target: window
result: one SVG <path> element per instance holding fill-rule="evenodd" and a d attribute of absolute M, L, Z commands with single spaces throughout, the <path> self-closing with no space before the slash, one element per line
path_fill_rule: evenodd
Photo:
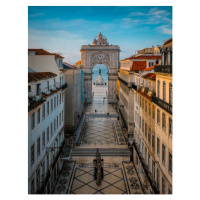
<path fill-rule="evenodd" d="M 57 108 L 58 106 L 58 94 L 57 96 Z"/>
<path fill-rule="evenodd" d="M 140 130 L 141 128 L 141 122 L 142 124 L 141 119 L 141 115 L 140 118 Z"/>
<path fill-rule="evenodd" d="M 45 159 L 42 164 L 42 178 L 44 181 L 45 177 Z"/>
<path fill-rule="evenodd" d="M 141 100 L 141 96 L 140 98 L 140 106 L 141 108 L 142 101 Z"/>
<path fill-rule="evenodd" d="M 45 132 L 43 132 L 42 139 L 42 146 L 44 150 L 45 144 Z"/>
<path fill-rule="evenodd" d="M 37 155 L 40 155 L 40 136 L 37 140 Z"/>
<path fill-rule="evenodd" d="M 169 135 L 172 135 L 173 130 L 172 125 L 172 118 L 169 118 Z"/>
<path fill-rule="evenodd" d="M 145 136 L 147 139 L 147 124 L 145 122 Z"/>
<path fill-rule="evenodd" d="M 172 83 L 169 83 L 169 104 L 172 105 Z"/>
<path fill-rule="evenodd" d="M 49 141 L 49 125 L 47 128 L 47 144 Z"/>
<path fill-rule="evenodd" d="M 40 167 L 37 171 L 36 181 L 37 183 L 37 190 L 41 189 L 40 188 Z"/>
<path fill-rule="evenodd" d="M 31 194 L 34 194 L 35 192 L 35 179 L 33 178 L 31 182 Z"/>
<path fill-rule="evenodd" d="M 153 66 L 154 64 L 154 62 L 149 62 L 149 67 Z"/>
<path fill-rule="evenodd" d="M 165 194 L 165 181 L 163 176 L 162 179 L 162 194 Z"/>
<path fill-rule="evenodd" d="M 36 95 L 40 95 L 40 83 L 36 85 Z"/>
<path fill-rule="evenodd" d="M 61 103 L 61 93 L 60 95 L 60 105 Z"/>
<path fill-rule="evenodd" d="M 40 122 L 40 107 L 37 112 L 37 124 L 41 123 Z"/>
<path fill-rule="evenodd" d="M 61 114 L 60 112 L 59 119 L 59 125 L 61 125 Z"/>
<path fill-rule="evenodd" d="M 46 119 L 45 118 L 45 105 L 43 105 L 42 108 L 42 120 Z"/>
<path fill-rule="evenodd" d="M 160 189 L 160 178 L 159 169 L 157 167 L 157 185 L 159 191 Z"/>
<path fill-rule="evenodd" d="M 148 131 L 149 129 L 148 134 L 148 141 L 150 145 L 151 143 L 151 129 L 149 127 Z"/>
<path fill-rule="evenodd" d="M 49 152 L 47 155 L 47 172 L 49 168 Z"/>
<path fill-rule="evenodd" d="M 31 86 L 28 86 L 28 92 L 31 92 Z"/>
<path fill-rule="evenodd" d="M 154 152 L 155 150 L 155 135 L 153 131 L 152 133 L 152 148 Z"/>
<path fill-rule="evenodd" d="M 164 144 L 162 144 L 162 163 L 165 164 L 165 159 L 166 151 L 165 153 L 166 149 Z"/>
<path fill-rule="evenodd" d="M 32 131 L 35 127 L 35 113 L 33 113 L 31 117 L 31 125 Z"/>
<path fill-rule="evenodd" d="M 64 94 L 62 92 L 62 103 L 64 99 Z"/>
<path fill-rule="evenodd" d="M 142 141 L 142 156 L 144 159 L 144 143 Z"/>
<path fill-rule="evenodd" d="M 63 120 L 63 109 L 62 111 L 62 122 Z"/>
<path fill-rule="evenodd" d="M 31 164 L 35 163 L 34 162 L 34 156 L 35 150 L 34 143 L 31 147 Z"/>
<path fill-rule="evenodd" d="M 144 109 L 144 99 L 142 97 L 142 109 Z"/>
<path fill-rule="evenodd" d="M 49 92 L 49 81 L 47 81 L 47 92 Z"/>
<path fill-rule="evenodd" d="M 163 83 L 163 101 L 166 101 L 166 84 L 164 80 Z"/>
<path fill-rule="evenodd" d="M 57 129 L 58 127 L 58 115 L 57 117 Z"/>
<path fill-rule="evenodd" d="M 172 175 L 172 155 L 169 151 L 169 171 Z"/>
<path fill-rule="evenodd" d="M 151 116 L 151 104 L 149 102 L 149 116 Z"/>
<path fill-rule="evenodd" d="M 155 120 L 155 106 L 153 104 L 153 120 Z"/>
<path fill-rule="evenodd" d="M 157 88 L 157 95 L 159 99 L 160 97 L 160 81 L 158 79 Z"/>
<path fill-rule="evenodd" d="M 150 173 L 151 171 L 151 158 L 149 152 L 148 154 L 148 169 Z"/>
<path fill-rule="evenodd" d="M 147 162 L 147 148 L 145 146 L 145 164 L 149 164 Z"/>
<path fill-rule="evenodd" d="M 51 100 L 51 112 L 53 112 L 53 97 Z"/>
<path fill-rule="evenodd" d="M 56 129 L 56 119 L 54 119 L 54 132 Z"/>
<path fill-rule="evenodd" d="M 155 180 L 155 163 L 152 159 L 152 176 L 154 182 Z"/>
<path fill-rule="evenodd" d="M 160 153 L 160 140 L 161 139 L 157 138 L 157 154 L 159 157 Z"/>
<path fill-rule="evenodd" d="M 53 135 L 53 121 L 51 124 L 51 138 Z"/>
<path fill-rule="evenodd" d="M 147 101 L 145 99 L 145 112 L 147 112 Z"/>
<path fill-rule="evenodd" d="M 160 124 L 160 111 L 161 110 L 157 109 L 157 123 Z"/>
<path fill-rule="evenodd" d="M 56 97 L 54 97 L 54 110 L 56 107 Z"/>
<path fill-rule="evenodd" d="M 162 128 L 165 129 L 166 129 L 166 118 L 165 113 L 162 113 Z"/>
<path fill-rule="evenodd" d="M 47 117 L 49 114 L 49 100 L 47 103 Z"/>
<path fill-rule="evenodd" d="M 56 80 L 54 78 L 54 88 L 56 88 Z"/>
<path fill-rule="evenodd" d="M 144 120 L 142 120 L 142 131 L 144 134 Z"/>

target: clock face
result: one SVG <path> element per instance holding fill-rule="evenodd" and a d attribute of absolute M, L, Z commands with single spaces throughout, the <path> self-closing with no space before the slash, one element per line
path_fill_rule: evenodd
<path fill-rule="evenodd" d="M 102 60 L 103 56 L 102 55 L 98 55 L 97 58 L 97 59 Z"/>

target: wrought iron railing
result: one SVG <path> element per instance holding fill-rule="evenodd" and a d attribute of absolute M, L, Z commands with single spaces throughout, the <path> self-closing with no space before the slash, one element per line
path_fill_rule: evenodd
<path fill-rule="evenodd" d="M 62 84 L 62 90 L 63 90 L 67 88 L 67 84 L 66 82 L 63 86 Z"/>
<path fill-rule="evenodd" d="M 171 105 L 164 101 L 155 96 L 152 96 L 152 101 L 160 107 L 169 113 L 172 114 L 172 105 Z"/>
<path fill-rule="evenodd" d="M 136 83 L 127 82 L 119 77 L 118 76 L 119 81 L 126 85 L 128 88 L 134 88 L 132 89 L 137 90 L 137 85 L 134 84 Z"/>
<path fill-rule="evenodd" d="M 155 66 L 155 72 L 165 73 L 172 74 L 172 65 L 159 65 Z"/>
<path fill-rule="evenodd" d="M 150 183 L 151 187 L 153 190 L 155 194 L 159 194 L 159 191 L 155 183 L 149 173 L 148 168 L 148 167 L 145 163 L 144 159 L 141 154 L 139 150 L 139 146 L 138 148 L 137 144 L 135 140 L 133 140 L 133 145 L 135 149 L 136 152 L 141 164 L 147 178 L 149 183 Z"/>

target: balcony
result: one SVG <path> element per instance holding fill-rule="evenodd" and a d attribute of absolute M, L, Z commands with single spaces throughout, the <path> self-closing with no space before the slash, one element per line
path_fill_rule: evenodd
<path fill-rule="evenodd" d="M 133 83 L 124 81 L 124 80 L 119 77 L 118 76 L 119 81 L 126 85 L 128 88 L 134 88 L 132 89 L 137 90 L 137 85 L 136 85 Z"/>
<path fill-rule="evenodd" d="M 62 84 L 62 90 L 63 90 L 67 88 L 67 84 L 66 82 L 63 86 Z"/>
<path fill-rule="evenodd" d="M 171 105 L 160 99 L 155 96 L 152 96 L 152 101 L 160 107 L 166 111 L 170 114 L 172 114 L 172 105 Z"/>
<path fill-rule="evenodd" d="M 163 73 L 172 74 L 172 65 L 159 65 L 155 66 L 155 72 Z"/>

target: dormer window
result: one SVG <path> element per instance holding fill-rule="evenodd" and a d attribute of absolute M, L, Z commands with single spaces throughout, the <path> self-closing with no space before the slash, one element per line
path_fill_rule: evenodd
<path fill-rule="evenodd" d="M 49 81 L 47 81 L 47 91 L 49 91 Z"/>
<path fill-rule="evenodd" d="M 54 78 L 54 86 L 56 89 L 56 80 Z"/>

